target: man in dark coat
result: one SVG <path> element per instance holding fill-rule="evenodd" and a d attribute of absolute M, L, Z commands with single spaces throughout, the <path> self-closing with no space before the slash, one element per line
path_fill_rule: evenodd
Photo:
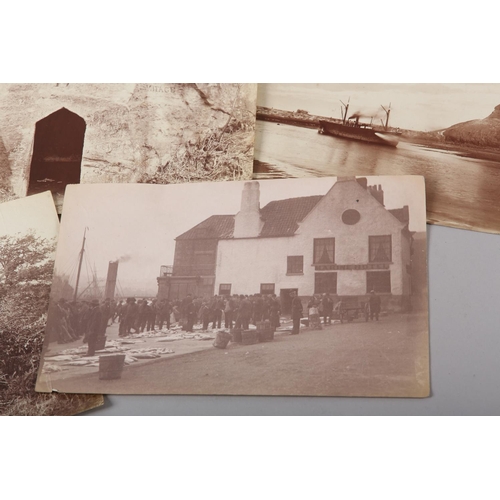
<path fill-rule="evenodd" d="M 302 303 L 300 299 L 295 292 L 292 292 L 292 314 L 293 326 L 292 330 L 291 335 L 299 334 L 300 326 L 300 320 L 302 316 L 303 312 L 303 308 Z"/>
<path fill-rule="evenodd" d="M 187 299 L 185 303 L 185 309 L 186 321 L 187 321 L 185 329 L 186 332 L 193 332 L 193 327 L 196 314 L 195 307 L 190 294 L 188 294 Z"/>
<path fill-rule="evenodd" d="M 241 300 L 239 310 L 239 316 L 241 323 L 241 325 L 244 330 L 248 330 L 250 321 L 252 314 L 253 308 L 252 303 L 247 296 L 240 296 Z"/>
<path fill-rule="evenodd" d="M 224 316 L 225 322 L 224 327 L 227 329 L 231 329 L 233 326 L 233 310 L 234 304 L 231 297 L 227 296 L 225 301 L 224 304 Z"/>
<path fill-rule="evenodd" d="M 374 315 L 376 319 L 377 322 L 379 319 L 379 315 L 381 308 L 381 301 L 380 296 L 376 295 L 375 291 L 371 289 L 369 301 L 370 309 L 370 319 L 373 320 Z"/>
<path fill-rule="evenodd" d="M 326 326 L 327 323 L 331 325 L 331 318 L 333 311 L 333 302 L 328 293 L 327 293 L 323 295 L 321 303 L 322 303 L 323 315 L 323 322 Z"/>
<path fill-rule="evenodd" d="M 219 299 L 219 298 L 216 294 L 212 299 L 210 308 L 212 316 L 212 329 L 218 328 L 219 329 L 221 328 L 222 310 L 223 312 L 224 305 L 223 301 Z"/>
<path fill-rule="evenodd" d="M 130 334 L 133 328 L 137 334 L 138 330 L 136 326 L 138 311 L 138 307 L 135 298 L 127 298 L 128 304 L 125 311 L 123 320 L 125 324 L 124 325 L 124 335 Z"/>
<path fill-rule="evenodd" d="M 271 327 L 276 328 L 280 327 L 280 316 L 281 310 L 280 303 L 276 296 L 276 295 L 273 294 L 270 301 L 269 310 L 269 318 L 271 322 Z"/>
<path fill-rule="evenodd" d="M 100 335 L 102 335 L 102 330 L 104 321 L 102 312 L 99 306 L 99 300 L 94 299 L 91 304 L 91 308 L 89 312 L 88 325 L 88 335 L 87 333 L 88 347 L 87 356 L 94 356 L 96 348 L 97 341 Z M 107 322 L 107 317 L 105 321 Z"/>
<path fill-rule="evenodd" d="M 156 299 L 153 299 L 151 303 L 147 305 L 148 314 L 147 315 L 146 331 L 154 331 L 157 311 L 156 303 Z"/>
<path fill-rule="evenodd" d="M 126 298 L 126 303 L 121 305 L 120 311 L 119 322 L 119 336 L 123 336 L 127 335 L 127 327 L 128 327 L 126 318 L 127 314 L 127 310 L 131 300 L 130 298 Z"/>
<path fill-rule="evenodd" d="M 163 324 L 166 322 L 167 329 L 170 329 L 170 317 L 172 309 L 170 302 L 166 299 L 162 299 L 160 304 L 158 307 L 157 322 L 160 331 L 163 327 Z"/>
<path fill-rule="evenodd" d="M 254 296 L 253 307 L 253 324 L 255 325 L 263 320 L 263 299 L 261 295 L 262 294 L 255 294 Z"/>

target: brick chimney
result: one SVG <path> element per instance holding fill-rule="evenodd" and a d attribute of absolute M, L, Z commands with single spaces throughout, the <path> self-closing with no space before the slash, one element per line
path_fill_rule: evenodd
<path fill-rule="evenodd" d="M 260 187 L 258 182 L 245 182 L 242 194 L 241 207 L 240 211 L 236 214 L 235 219 L 234 232 L 233 234 L 234 238 L 245 238 L 258 237 L 262 228 L 263 223 L 260 216 Z"/>
<path fill-rule="evenodd" d="M 375 185 L 373 186 L 368 186 L 368 190 L 371 195 L 384 206 L 384 192 L 381 185 Z"/>

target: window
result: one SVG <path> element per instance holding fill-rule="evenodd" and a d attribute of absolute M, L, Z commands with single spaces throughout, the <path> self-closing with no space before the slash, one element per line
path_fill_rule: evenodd
<path fill-rule="evenodd" d="M 377 293 L 391 293 L 391 286 L 390 271 L 367 271 L 366 275 L 367 293 L 370 293 L 372 289 Z"/>
<path fill-rule="evenodd" d="M 303 256 L 288 256 L 287 259 L 287 274 L 303 274 Z"/>
<path fill-rule="evenodd" d="M 219 295 L 230 295 L 231 293 L 231 284 L 222 284 L 222 282 L 219 286 Z"/>
<path fill-rule="evenodd" d="M 335 238 L 324 238 L 320 239 L 314 239 L 314 264 L 333 264 L 335 261 Z"/>
<path fill-rule="evenodd" d="M 349 210 L 344 211 L 342 215 L 342 220 L 345 224 L 350 225 L 354 225 L 358 223 L 361 217 L 360 213 L 356 210 L 352 209 L 347 209 Z"/>
<path fill-rule="evenodd" d="M 261 284 L 260 287 L 260 292 L 262 295 L 269 294 L 274 294 L 275 292 L 275 284 L 273 283 L 271 284 Z"/>
<path fill-rule="evenodd" d="M 315 289 L 314 293 L 320 294 L 324 293 L 337 294 L 337 272 L 329 272 L 327 273 L 315 273 Z"/>
<path fill-rule="evenodd" d="M 385 236 L 369 236 L 369 262 L 392 262 L 392 246 L 391 235 L 387 235 Z"/>

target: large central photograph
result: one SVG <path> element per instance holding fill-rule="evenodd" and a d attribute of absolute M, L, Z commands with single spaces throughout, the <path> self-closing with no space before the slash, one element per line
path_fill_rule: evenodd
<path fill-rule="evenodd" d="M 68 185 L 57 255 L 43 357 L 37 384 L 37 391 L 124 394 L 195 394 L 426 397 L 429 387 L 425 189 L 423 177 L 414 176 L 338 177 L 156 186 L 146 185 Z"/>

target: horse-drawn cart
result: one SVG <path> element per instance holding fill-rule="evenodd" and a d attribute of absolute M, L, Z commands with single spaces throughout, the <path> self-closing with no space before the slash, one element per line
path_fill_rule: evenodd
<path fill-rule="evenodd" d="M 357 297 L 344 297 L 334 306 L 333 316 L 335 319 L 339 319 L 341 323 L 347 322 L 351 322 L 356 319 L 364 317 L 365 321 L 368 321 L 369 317 L 369 302 L 360 302 Z"/>

